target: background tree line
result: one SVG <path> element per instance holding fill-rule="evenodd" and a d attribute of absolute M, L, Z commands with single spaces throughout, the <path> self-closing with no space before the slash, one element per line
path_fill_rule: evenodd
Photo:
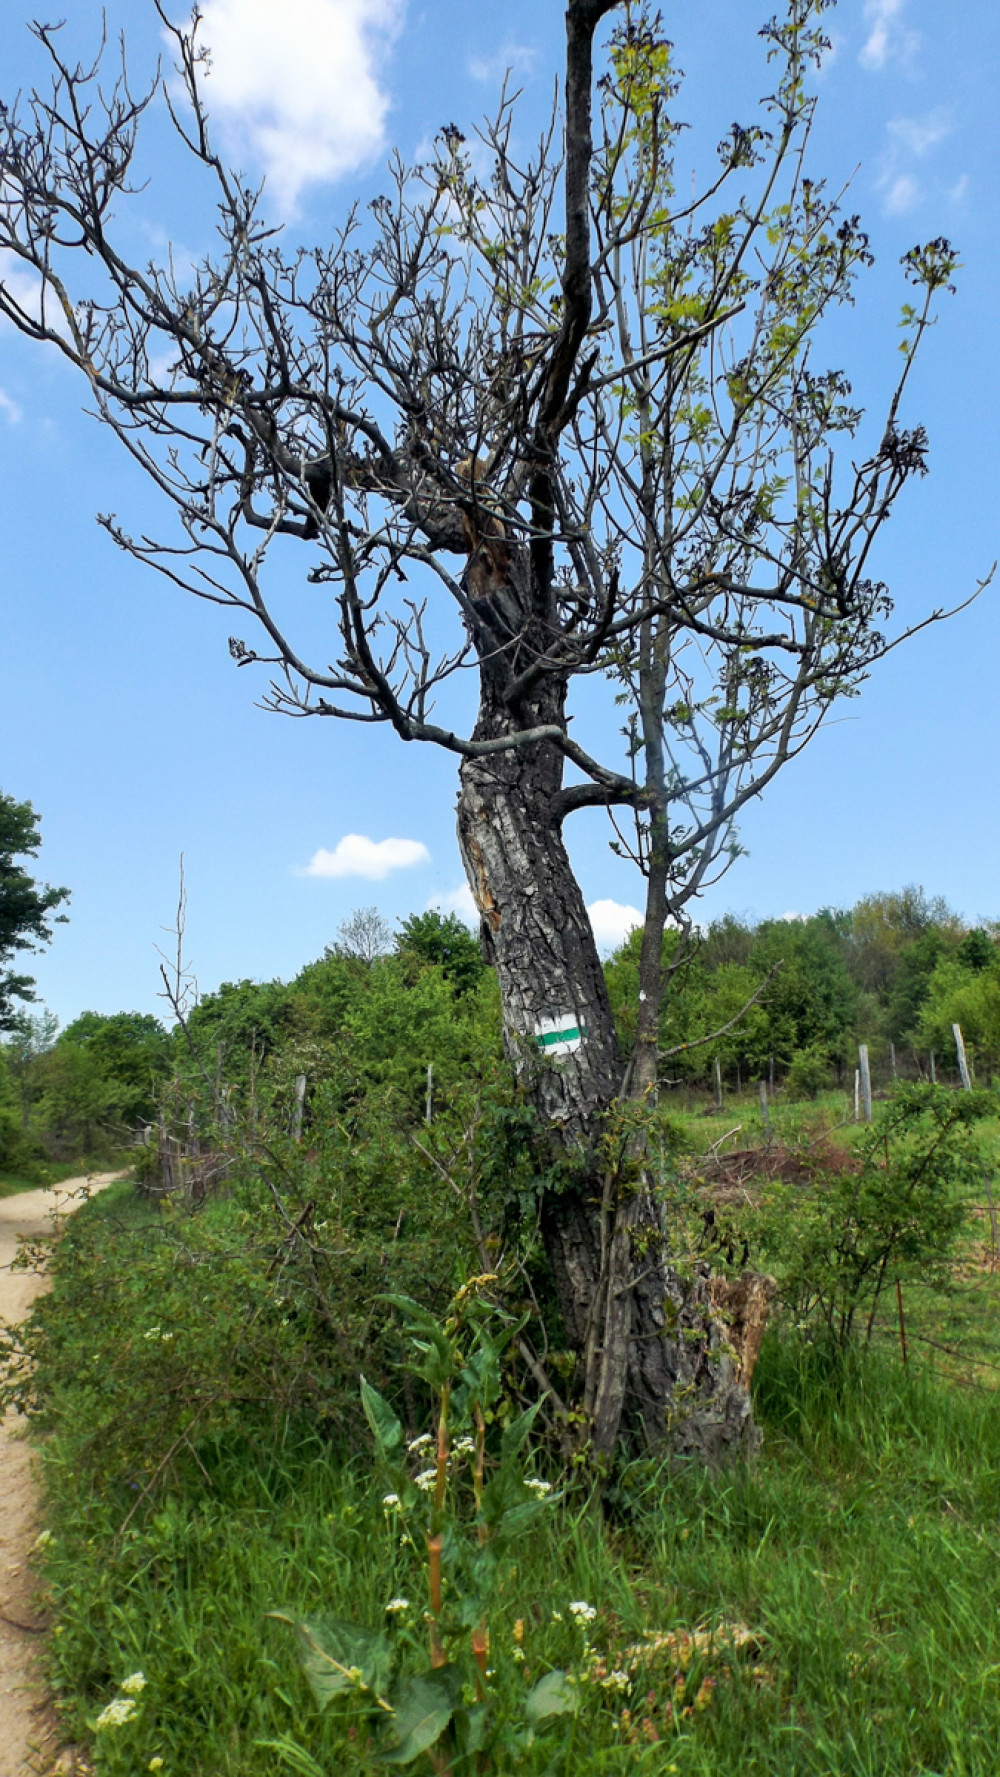
<path fill-rule="evenodd" d="M 199 1080 L 208 1075 L 223 1095 L 243 1095 L 275 1059 L 309 1074 L 321 1052 L 332 1047 L 365 1087 L 383 1087 L 416 1118 L 424 1114 L 428 1065 L 438 1095 L 501 1065 L 501 1019 L 495 975 L 483 962 L 478 942 L 457 916 L 430 912 L 410 916 L 394 931 L 375 909 L 367 907 L 345 922 L 336 941 L 292 980 L 227 982 L 203 997 L 173 1032 L 151 1014 L 84 1012 L 61 1032 L 49 1013 L 18 1014 L 0 1050 L 0 1170 L 23 1170 L 43 1160 L 107 1157 L 123 1147 L 165 1107 L 176 1121 Z M 932 1049 L 941 1079 L 954 1069 L 952 1022 L 960 1022 L 981 1084 L 1000 1068 L 1000 928 L 993 922 L 971 928 L 942 900 L 912 887 L 865 896 L 848 910 L 824 908 L 807 917 L 748 921 L 731 914 L 711 923 L 676 974 L 659 1022 L 665 1082 L 696 1091 L 710 1087 L 716 1055 L 728 1090 L 771 1076 L 791 1097 L 807 1097 L 851 1078 L 859 1040 L 885 1068 L 891 1043 L 901 1075 L 926 1075 Z M 623 1046 L 628 1050 L 637 1022 L 640 934 L 637 930 L 608 960 L 604 968 Z M 680 939 L 669 931 L 664 938 L 665 961 L 673 961 Z M 735 1019 L 733 1026 L 709 1043 L 702 1040 Z M 738 1016 L 765 982 L 762 998 Z"/>

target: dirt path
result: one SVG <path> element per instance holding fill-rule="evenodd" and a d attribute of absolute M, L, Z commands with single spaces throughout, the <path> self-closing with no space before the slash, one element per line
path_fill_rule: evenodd
<path fill-rule="evenodd" d="M 24 1777 L 43 1768 L 46 1742 L 51 1747 L 51 1725 L 46 1719 L 45 1703 L 33 1669 L 38 1637 L 38 1614 L 33 1601 L 34 1577 L 27 1558 L 37 1532 L 36 1495 L 23 1423 L 11 1412 L 0 1424 L 0 1777 Z M 51 1231 L 53 1210 L 65 1215 L 82 1200 L 76 1194 L 89 1182 L 83 1178 L 66 1181 L 56 1188 L 27 1192 L 0 1199 L 0 1319 L 13 1323 L 26 1316 L 35 1297 L 46 1287 L 44 1278 L 34 1273 L 10 1271 L 19 1236 L 36 1237 Z M 102 1188 L 122 1174 L 106 1172 L 90 1179 L 91 1188 Z"/>

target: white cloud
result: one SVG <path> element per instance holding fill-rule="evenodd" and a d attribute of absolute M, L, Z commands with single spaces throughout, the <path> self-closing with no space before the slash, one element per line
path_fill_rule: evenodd
<path fill-rule="evenodd" d="M 479 55 L 471 57 L 468 63 L 469 73 L 477 82 L 500 85 L 508 71 L 516 76 L 531 74 L 539 58 L 539 50 L 534 47 L 507 41 L 499 50 L 491 55 Z"/>
<path fill-rule="evenodd" d="M 914 210 L 922 196 L 922 189 L 918 180 L 911 174 L 903 174 L 882 182 L 885 193 L 882 210 L 888 215 L 902 215 Z"/>
<path fill-rule="evenodd" d="M 902 148 L 921 159 L 948 136 L 953 126 L 950 116 L 943 108 L 938 107 L 924 118 L 914 118 L 898 117 L 891 120 L 888 125 L 889 134 Z"/>
<path fill-rule="evenodd" d="M 939 106 L 923 118 L 897 117 L 889 121 L 887 128 L 890 144 L 883 158 L 875 187 L 883 193 L 883 210 L 888 215 L 903 215 L 913 210 L 924 197 L 924 186 L 906 162 L 926 159 L 951 132 L 953 125 L 950 115 Z"/>
<path fill-rule="evenodd" d="M 622 944 L 634 928 L 643 924 L 643 915 L 634 907 L 617 903 L 611 899 L 602 899 L 590 904 L 587 908 L 597 945 L 601 949 L 616 948 Z"/>
<path fill-rule="evenodd" d="M 2 250 L 0 254 L 0 280 L 15 303 L 32 318 L 40 318 L 41 279 L 20 257 L 9 250 Z M 46 325 L 64 336 L 68 331 L 61 308 L 50 292 L 46 304 L 45 315 Z M 11 325 L 0 319 L 0 326 Z"/>
<path fill-rule="evenodd" d="M 427 910 L 436 910 L 446 914 L 457 913 L 469 926 L 478 927 L 480 915 L 471 891 L 466 882 L 455 889 L 432 897 L 427 904 Z"/>
<path fill-rule="evenodd" d="M 285 214 L 293 214 L 305 187 L 340 177 L 369 160 L 382 146 L 389 99 L 378 78 L 384 53 L 401 25 L 406 0 L 260 0 L 204 0 L 202 37 L 213 57 L 205 94 L 213 119 L 220 123 L 230 149 L 251 154 L 267 175 L 270 196 Z"/>
<path fill-rule="evenodd" d="M 332 851 L 319 848 L 302 874 L 323 878 L 359 877 L 375 881 L 383 880 L 394 871 L 410 868 L 430 862 L 430 853 L 422 842 L 406 839 L 390 838 L 377 842 L 363 835 L 350 834 L 343 837 Z"/>
<path fill-rule="evenodd" d="M 909 57 L 919 44 L 918 34 L 905 28 L 901 20 L 907 0 L 866 0 L 864 16 L 869 26 L 869 33 L 859 53 L 858 59 L 862 66 L 873 71 L 880 71 L 889 60 L 898 56 Z"/>
<path fill-rule="evenodd" d="M 4 390 L 0 389 L 0 411 L 10 424 L 18 424 L 22 418 L 22 410 L 18 403 L 9 396 Z"/>

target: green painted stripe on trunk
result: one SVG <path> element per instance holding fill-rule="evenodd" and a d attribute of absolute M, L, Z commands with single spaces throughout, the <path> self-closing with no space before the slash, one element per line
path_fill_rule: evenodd
<path fill-rule="evenodd" d="M 562 1030 L 536 1035 L 536 1041 L 540 1047 L 547 1048 L 559 1043 L 580 1039 L 580 1029 L 575 1026 L 569 1026 Z"/>

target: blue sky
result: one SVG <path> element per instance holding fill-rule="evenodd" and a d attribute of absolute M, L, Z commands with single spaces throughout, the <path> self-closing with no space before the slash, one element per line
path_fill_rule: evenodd
<path fill-rule="evenodd" d="M 173 916 L 179 852 L 187 858 L 189 954 L 203 990 L 235 977 L 287 976 L 319 953 L 354 906 L 376 903 L 391 919 L 430 903 L 461 904 L 462 874 L 454 837 L 455 761 L 340 723 L 284 721 L 255 708 L 251 679 L 228 659 L 225 616 L 187 600 L 116 551 L 93 520 L 111 509 L 134 531 L 154 519 L 154 498 L 81 408 L 81 388 L 59 363 L 3 330 L 0 334 L 0 495 L 5 555 L 0 591 L 0 788 L 33 801 L 43 816 L 45 878 L 72 887 L 71 922 L 33 965 L 43 997 L 65 1022 L 83 1008 L 158 1010 L 155 945 Z M 828 18 L 835 47 L 822 72 L 813 166 L 832 181 L 852 179 L 850 202 L 869 226 L 878 263 L 837 332 L 836 349 L 861 401 L 878 411 L 898 366 L 899 257 L 914 241 L 945 233 L 959 244 L 964 268 L 914 376 L 905 421 L 929 428 L 931 476 L 907 490 L 877 562 L 907 620 L 966 597 L 1000 551 L 997 317 L 1000 259 L 997 192 L 1000 11 L 993 0 L 845 0 Z M 705 918 L 727 909 L 762 916 L 848 903 L 866 891 L 917 880 L 971 918 L 1000 913 L 1000 846 L 996 806 L 1000 588 L 948 625 L 934 628 L 891 657 L 741 823 L 748 854 L 704 901 Z M 550 104 L 563 26 L 560 0 L 510 0 L 505 7 L 455 0 L 206 0 L 206 28 L 215 53 L 209 92 L 217 131 L 238 163 L 268 177 L 272 203 L 293 236 L 322 240 L 352 200 L 376 193 L 389 146 L 416 157 L 446 121 L 469 131 L 490 103 L 508 65 L 522 86 L 526 134 Z M 693 122 L 682 151 L 701 164 L 733 118 L 746 119 L 765 79 L 758 31 L 768 0 L 704 0 L 663 10 L 687 79 L 679 110 Z M 157 120 L 145 151 L 150 184 L 127 227 L 141 256 L 204 248 L 211 224 Z M 641 906 L 641 882 L 610 851 L 603 817 L 577 816 L 568 836 L 589 903 Z M 0 24 L 4 92 L 45 77 L 41 57 L 26 28 L 36 5 L 6 0 Z M 133 68 L 150 69 L 160 48 L 158 24 L 147 0 L 109 0 L 109 28 L 126 30 Z M 101 7 L 75 0 L 66 44 L 82 55 L 95 44 Z"/>

